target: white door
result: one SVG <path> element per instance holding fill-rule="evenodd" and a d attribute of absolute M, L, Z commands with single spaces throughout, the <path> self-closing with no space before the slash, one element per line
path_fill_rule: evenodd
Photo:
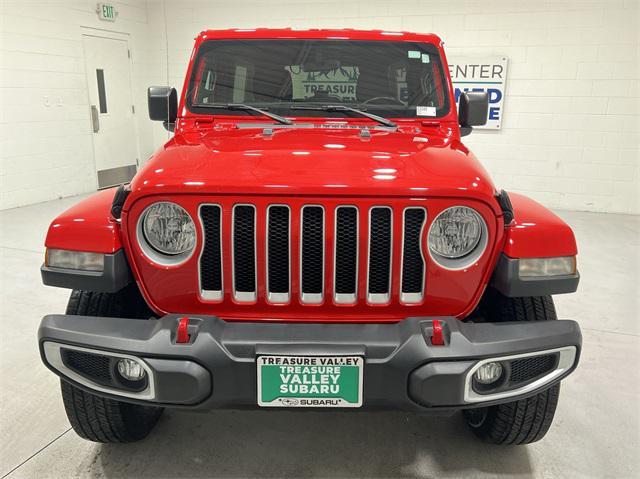
<path fill-rule="evenodd" d="M 129 52 L 127 42 L 123 40 L 87 35 L 83 35 L 83 41 L 93 134 L 94 151 L 98 182 L 98 188 L 102 188 L 128 182 L 136 172 L 137 164 L 137 152 L 133 102 L 129 63 Z"/>

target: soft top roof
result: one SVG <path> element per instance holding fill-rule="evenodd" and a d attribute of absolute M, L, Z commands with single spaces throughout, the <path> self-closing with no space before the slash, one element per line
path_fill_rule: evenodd
<path fill-rule="evenodd" d="M 212 39 L 312 39 L 377 40 L 422 42 L 440 45 L 441 40 L 437 35 L 429 33 L 418 33 L 378 30 L 334 29 L 309 29 L 287 28 L 282 29 L 262 28 L 249 29 L 245 28 L 236 28 L 238 29 L 208 30 L 201 32 L 197 39 L 201 41 Z"/>

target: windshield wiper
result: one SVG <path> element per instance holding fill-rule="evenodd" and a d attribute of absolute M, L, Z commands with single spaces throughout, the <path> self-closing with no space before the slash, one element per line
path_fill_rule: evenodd
<path fill-rule="evenodd" d="M 305 105 L 292 105 L 291 110 L 314 110 L 332 112 L 352 112 L 368 118 L 388 127 L 395 128 L 397 125 L 389 119 L 367 112 L 363 110 L 343 105 L 323 105 L 319 106 Z"/>
<path fill-rule="evenodd" d="M 291 125 L 295 123 L 288 119 L 281 116 L 253 106 L 244 104 L 237 104 L 235 103 L 221 104 L 197 103 L 192 105 L 193 107 L 204 108 L 218 109 L 246 111 L 250 111 L 258 113 L 262 115 L 270 118 L 282 124 Z"/>

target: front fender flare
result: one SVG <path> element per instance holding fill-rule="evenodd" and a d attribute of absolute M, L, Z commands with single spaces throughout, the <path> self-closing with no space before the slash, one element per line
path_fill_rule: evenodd
<path fill-rule="evenodd" d="M 104 271 L 84 271 L 49 267 L 44 264 L 41 268 L 41 274 L 44 285 L 90 291 L 114 293 L 131 283 L 132 277 L 123 248 L 120 223 L 112 215 L 112 205 L 118 188 L 112 188 L 95 193 L 59 215 L 50 225 L 45 241 L 45 248 L 98 253 L 104 254 Z"/>
<path fill-rule="evenodd" d="M 507 226 L 504 246 L 491 280 L 491 286 L 505 296 L 510 297 L 537 296 L 576 292 L 580 277 L 578 272 L 569 275 L 523 278 L 519 277 L 519 261 L 523 258 L 545 258 L 577 255 L 577 247 L 573 231 L 563 220 L 540 204 L 523 195 L 513 193 L 509 195 L 513 209 L 514 220 Z"/>
<path fill-rule="evenodd" d="M 502 253 L 511 258 L 534 258 L 577 255 L 577 247 L 573 231 L 562 219 L 540 204 L 526 196 L 514 193 L 508 193 L 513 207 L 514 219 L 511 224 L 507 227 L 505 244 Z"/>
<path fill-rule="evenodd" d="M 114 253 L 123 247 L 121 239 L 121 230 L 120 223 L 112 217 L 111 208 L 117 188 L 110 188 L 93 194 L 67 210 L 54 219 L 49 228 L 45 241 L 45 247 L 52 249 L 64 249 L 69 250 L 102 253 Z"/>

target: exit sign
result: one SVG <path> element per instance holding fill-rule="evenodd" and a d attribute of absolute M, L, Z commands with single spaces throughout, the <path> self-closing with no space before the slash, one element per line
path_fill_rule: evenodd
<path fill-rule="evenodd" d="M 103 3 L 98 3 L 97 10 L 98 15 L 101 20 L 115 22 L 117 13 L 114 6 L 109 4 Z"/>

